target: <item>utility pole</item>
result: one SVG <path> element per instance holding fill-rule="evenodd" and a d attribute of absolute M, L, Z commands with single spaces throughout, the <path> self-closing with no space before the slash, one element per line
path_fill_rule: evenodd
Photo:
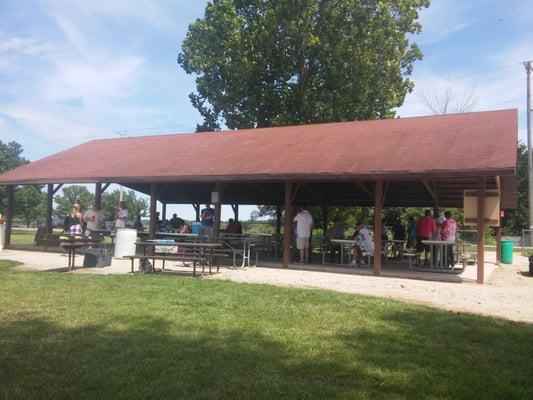
<path fill-rule="evenodd" d="M 524 64 L 526 70 L 527 76 L 527 106 L 526 110 L 527 120 L 527 128 L 528 162 L 528 183 L 529 217 L 529 230 L 533 229 L 533 162 L 532 143 L 531 120 L 531 80 L 532 62 L 527 60 Z"/>

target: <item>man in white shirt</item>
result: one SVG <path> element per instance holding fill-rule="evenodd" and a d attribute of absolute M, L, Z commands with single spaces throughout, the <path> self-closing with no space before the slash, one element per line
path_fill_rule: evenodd
<path fill-rule="evenodd" d="M 86 223 L 87 233 L 89 235 L 93 232 L 99 230 L 102 219 L 102 214 L 98 209 L 96 203 L 92 202 L 91 207 L 85 213 L 83 218 Z"/>
<path fill-rule="evenodd" d="M 355 249 L 355 259 L 351 265 L 354 266 L 366 266 L 366 265 L 363 259 L 363 253 L 374 253 L 374 240 L 370 232 L 363 223 L 361 220 L 356 223 L 357 231 L 355 237 L 356 244 Z"/>
<path fill-rule="evenodd" d="M 124 228 L 126 227 L 126 223 L 128 219 L 128 211 L 126 207 L 126 202 L 124 201 L 120 201 L 119 204 L 119 209 L 115 216 L 115 228 L 120 229 L 120 228 Z"/>
<path fill-rule="evenodd" d="M 310 213 L 306 209 L 306 207 L 302 207 L 299 213 L 294 217 L 293 222 L 296 222 L 296 234 L 297 236 L 296 241 L 300 256 L 300 263 L 309 263 L 309 240 L 311 233 L 313 225 L 313 219 Z"/>

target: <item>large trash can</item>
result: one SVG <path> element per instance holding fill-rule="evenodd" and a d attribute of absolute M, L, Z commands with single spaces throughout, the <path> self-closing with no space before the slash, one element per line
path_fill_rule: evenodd
<path fill-rule="evenodd" d="M 119 258 L 127 256 L 134 256 L 136 252 L 136 248 L 137 230 L 133 229 L 122 228 L 117 230 L 115 240 L 114 257 Z"/>
<path fill-rule="evenodd" d="M 0 222 L 0 252 L 5 246 L 5 224 L 2 222 Z"/>
<path fill-rule="evenodd" d="M 514 245 L 512 241 L 502 241 L 501 244 L 501 262 L 505 264 L 512 264 L 513 256 L 513 249 Z"/>

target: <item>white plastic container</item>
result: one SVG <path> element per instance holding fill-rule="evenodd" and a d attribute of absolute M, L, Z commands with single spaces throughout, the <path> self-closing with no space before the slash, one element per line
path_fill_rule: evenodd
<path fill-rule="evenodd" d="M 114 257 L 119 258 L 132 255 L 135 255 L 136 249 L 135 243 L 137 239 L 137 230 L 125 228 L 120 228 L 122 229 L 117 229 L 115 240 Z"/>
<path fill-rule="evenodd" d="M 5 225 L 4 223 L 0 223 L 0 252 L 5 246 Z"/>

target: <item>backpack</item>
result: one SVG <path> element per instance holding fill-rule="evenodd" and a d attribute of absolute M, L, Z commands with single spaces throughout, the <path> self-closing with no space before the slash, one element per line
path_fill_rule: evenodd
<path fill-rule="evenodd" d="M 153 267 L 149 260 L 146 258 L 141 258 L 139 261 L 139 272 L 142 273 L 148 273 L 153 272 Z"/>

